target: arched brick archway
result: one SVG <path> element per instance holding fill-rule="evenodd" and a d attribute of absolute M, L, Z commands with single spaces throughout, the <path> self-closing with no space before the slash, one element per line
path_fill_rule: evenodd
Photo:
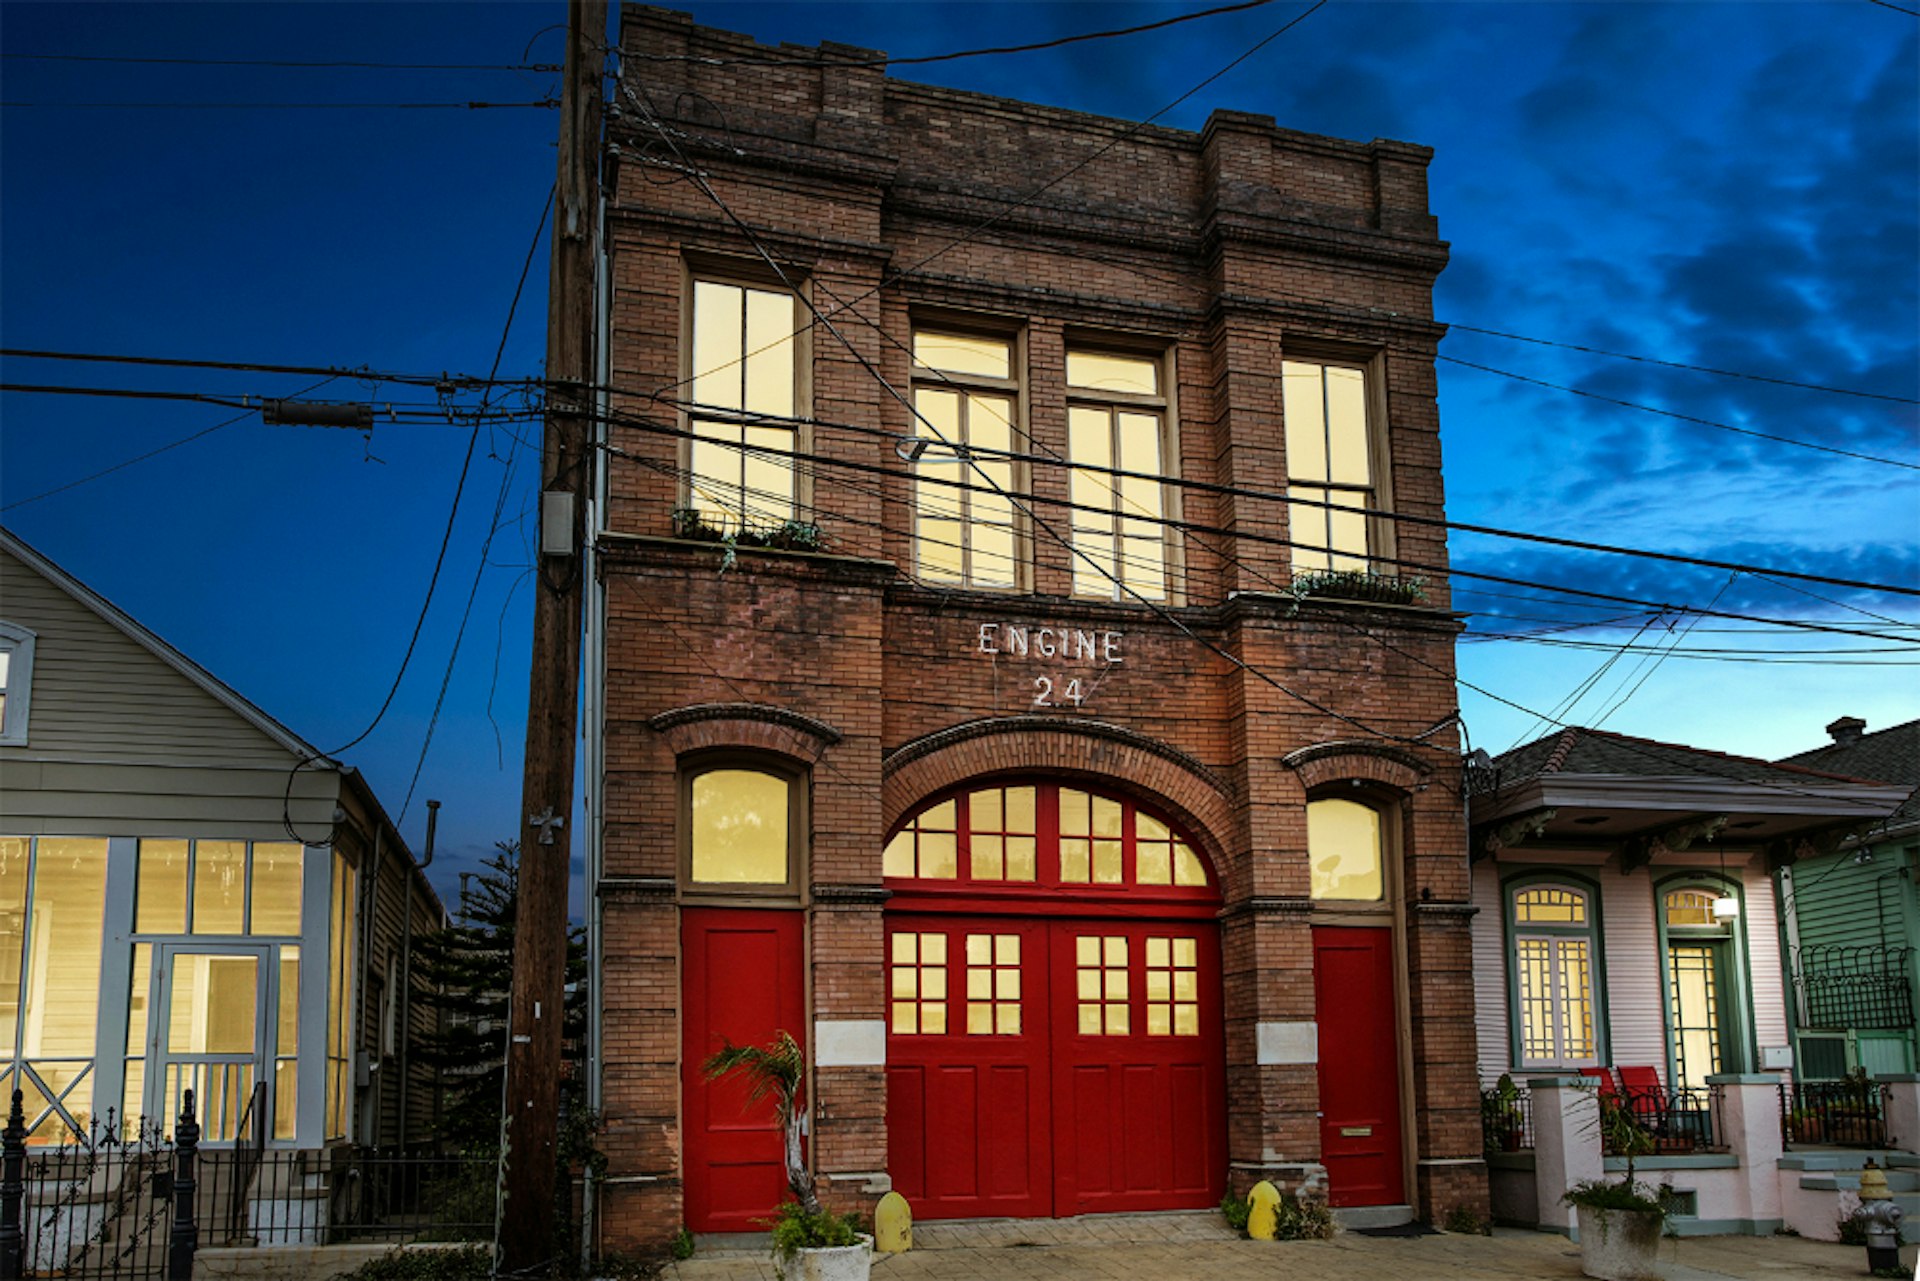
<path fill-rule="evenodd" d="M 1296 772 L 1304 791 L 1309 793 L 1333 783 L 1358 781 L 1408 797 L 1425 788 L 1433 773 L 1433 767 L 1409 751 L 1392 745 L 1365 740 L 1334 740 L 1299 749 L 1282 758 L 1282 763 Z"/>
<path fill-rule="evenodd" d="M 1013 773 L 1081 778 L 1142 796 L 1180 823 L 1210 859 L 1216 879 L 1224 888 L 1229 882 L 1227 854 L 1234 829 L 1233 807 L 1226 784 L 1198 760 L 1149 736 L 1101 722 L 1033 716 L 1007 716 L 972 721 L 912 740 L 890 754 L 883 766 L 883 826 L 890 832 L 921 800 L 973 779 Z"/>
<path fill-rule="evenodd" d="M 698 751 L 727 748 L 764 751 L 812 764 L 827 748 L 842 741 L 840 732 L 823 721 L 774 706 L 749 703 L 716 703 L 692 705 L 657 714 L 648 720 L 649 727 L 661 735 L 676 758 Z"/>

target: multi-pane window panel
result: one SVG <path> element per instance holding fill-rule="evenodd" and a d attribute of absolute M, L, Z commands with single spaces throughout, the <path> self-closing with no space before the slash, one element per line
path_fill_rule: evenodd
<path fill-rule="evenodd" d="M 1165 474 L 1163 438 L 1164 409 L 1160 362 L 1150 357 L 1077 350 L 1067 352 L 1067 377 L 1070 398 L 1068 433 L 1073 542 L 1073 586 L 1074 594 L 1107 598 L 1163 600 L 1167 595 L 1167 544 L 1164 485 L 1156 478 Z M 1113 475 L 1112 470 L 1139 474 L 1131 476 Z M 1091 400 L 1110 400 L 1114 403 L 1085 403 Z"/>
<path fill-rule="evenodd" d="M 921 812 L 890 840 L 883 853 L 883 874 L 889 877 L 916 877 L 928 879 L 953 880 L 958 876 L 958 801 L 950 799 Z"/>
<path fill-rule="evenodd" d="M 914 465 L 915 555 L 917 576 L 925 580 L 990 588 L 1011 588 L 1017 584 L 1018 564 L 1014 501 L 1019 481 L 1010 454 L 1021 451 L 1025 441 L 1016 426 L 1018 388 L 1013 376 L 1013 342 L 1006 338 L 917 330 L 914 335 L 916 435 L 924 446 Z"/>
<path fill-rule="evenodd" d="M 693 285 L 691 442 L 689 504 L 708 525 L 725 530 L 764 529 L 794 517 L 796 430 L 790 421 L 796 413 L 797 371 L 794 300 L 789 293 L 704 280 Z"/>
<path fill-rule="evenodd" d="M 947 973 L 948 959 L 947 936 L 940 932 L 917 933 L 899 932 L 892 934 L 890 976 L 890 1028 L 895 1034 L 916 1035 L 941 1035 L 947 1033 Z"/>
<path fill-rule="evenodd" d="M 1145 940 L 1145 986 L 1147 1033 L 1152 1036 L 1198 1036 L 1198 974 L 1197 941 L 1191 938 L 1150 937 Z"/>
<path fill-rule="evenodd" d="M 9 1089 L 21 1089 L 31 1144 L 55 1143 L 86 1130 L 93 1114 L 94 1062 L 100 992 L 107 850 L 104 838 L 0 838 L 0 1032 L 7 1038 L 0 1065 Z"/>
<path fill-rule="evenodd" d="M 1125 936 L 1079 936 L 1075 941 L 1077 1028 L 1080 1035 L 1128 1035 L 1130 1031 L 1128 941 Z"/>
<path fill-rule="evenodd" d="M 1060 878 L 1063 883 L 1119 885 L 1123 880 L 1123 805 L 1116 799 L 1094 795 L 1074 789 L 1062 788 L 1059 793 Z"/>
<path fill-rule="evenodd" d="M 1186 842 L 1172 832 L 1166 824 L 1144 812 L 1135 810 L 1136 883 L 1147 885 L 1205 886 L 1206 874 L 1198 856 Z"/>
<path fill-rule="evenodd" d="M 1673 944 L 1668 947 L 1670 1026 L 1673 1051 L 1675 1085 L 1689 1089 L 1705 1088 L 1707 1077 L 1722 1070 L 1719 968 L 1716 943 Z"/>
<path fill-rule="evenodd" d="M 1037 874 L 1037 839 L 1036 788 L 1029 786 L 975 790 L 967 796 L 970 874 L 974 881 L 1034 882 Z"/>
<path fill-rule="evenodd" d="M 1597 1059 L 1590 941 L 1583 937 L 1546 936 L 1518 936 L 1514 942 L 1522 1065 L 1576 1064 Z"/>
<path fill-rule="evenodd" d="M 967 990 L 966 1032 L 970 1035 L 1019 1035 L 1021 1031 L 1021 937 L 1016 934 L 970 934 L 966 936 Z"/>
<path fill-rule="evenodd" d="M 1282 362 L 1283 413 L 1289 498 L 1302 500 L 1288 505 L 1294 571 L 1368 571 L 1371 554 L 1369 520 L 1363 509 L 1373 508 L 1376 488 L 1365 369 L 1359 367 L 1291 361 Z"/>
<path fill-rule="evenodd" d="M 1557 925 L 1581 926 L 1587 923 L 1586 895 L 1578 891 L 1561 887 L 1546 886 L 1521 890 L 1514 895 L 1514 919 L 1516 924 Z"/>
<path fill-rule="evenodd" d="M 301 933 L 304 847 L 288 842 L 248 842 L 215 840 L 141 839 L 138 848 L 135 907 L 135 931 L 142 934 L 297 935 Z"/>
<path fill-rule="evenodd" d="M 1664 903 L 1666 923 L 1669 927 L 1722 927 L 1725 923 L 1713 915 L 1714 893 L 1699 889 L 1685 889 L 1670 892 L 1665 895 Z"/>

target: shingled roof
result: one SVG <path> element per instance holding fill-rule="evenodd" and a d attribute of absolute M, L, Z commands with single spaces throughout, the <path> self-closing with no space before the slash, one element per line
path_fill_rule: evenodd
<path fill-rule="evenodd" d="M 1835 781 L 1896 781 L 1883 777 L 1800 765 L 1799 760 L 1777 763 L 1596 729 L 1569 727 L 1503 754 L 1494 761 L 1502 786 L 1546 774 L 1660 777 L 1703 775 L 1743 782 L 1768 783 L 1805 783 L 1810 776 Z"/>
<path fill-rule="evenodd" d="M 1849 743 L 1834 743 L 1785 758 L 1782 765 L 1840 772 L 1856 777 L 1920 788 L 1920 719 L 1864 735 Z M 1920 789 L 1916 791 L 1888 820 L 1889 828 L 1920 822 Z"/>

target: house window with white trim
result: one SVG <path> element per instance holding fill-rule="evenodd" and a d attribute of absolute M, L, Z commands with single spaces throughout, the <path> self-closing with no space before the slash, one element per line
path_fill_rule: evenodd
<path fill-rule="evenodd" d="M 35 638 L 35 633 L 17 625 L 0 621 L 0 745 L 22 746 L 26 744 Z"/>
<path fill-rule="evenodd" d="M 1598 1064 L 1594 978 L 1595 952 L 1590 892 L 1570 885 L 1529 883 L 1511 891 L 1512 975 L 1520 1067 L 1576 1066 Z"/>

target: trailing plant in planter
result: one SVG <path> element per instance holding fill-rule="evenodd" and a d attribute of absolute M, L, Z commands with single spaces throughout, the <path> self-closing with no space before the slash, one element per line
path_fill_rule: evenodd
<path fill-rule="evenodd" d="M 1327 570 L 1296 575 L 1290 591 L 1297 601 L 1313 598 L 1348 600 L 1399 605 L 1414 605 L 1425 601 L 1427 580 L 1422 577 L 1405 578 L 1350 570 Z"/>
<path fill-rule="evenodd" d="M 803 1049 L 788 1032 L 780 1031 L 768 1046 L 737 1046 L 728 1041 L 701 1066 L 709 1083 L 738 1074 L 747 1084 L 749 1105 L 771 1095 L 782 1139 L 784 1166 L 793 1201 L 781 1205 L 769 1223 L 777 1272 L 783 1277 L 819 1281 L 858 1281 L 869 1276 L 873 1238 L 861 1232 L 858 1218 L 824 1209 L 818 1199 L 815 1181 L 804 1161 L 801 1130 L 806 1063 Z"/>
<path fill-rule="evenodd" d="M 1656 1189 L 1640 1184 L 1635 1176 L 1635 1160 L 1655 1151 L 1655 1139 L 1632 1109 L 1616 1095 L 1595 1091 L 1598 1108 L 1594 1124 L 1604 1151 L 1625 1157 L 1624 1177 L 1614 1182 L 1604 1179 L 1586 1180 L 1566 1190 L 1561 1200 L 1577 1211 L 1583 1274 L 1607 1281 L 1650 1281 L 1660 1276 L 1654 1261 L 1669 1210 Z"/>
<path fill-rule="evenodd" d="M 1509 1073 L 1502 1073 L 1494 1086 L 1481 1090 L 1481 1106 L 1484 1144 L 1488 1152 L 1511 1152 L 1519 1150 L 1524 1136 L 1524 1119 L 1518 1104 L 1520 1091 Z"/>

